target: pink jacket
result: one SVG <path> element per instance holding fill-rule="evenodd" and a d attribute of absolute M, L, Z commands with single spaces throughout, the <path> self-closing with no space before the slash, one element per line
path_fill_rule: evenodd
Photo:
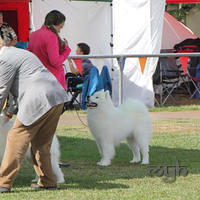
<path fill-rule="evenodd" d="M 66 60 L 69 55 L 71 51 L 71 49 L 67 46 L 65 46 L 65 47 L 61 54 L 59 54 L 59 42 L 57 37 L 55 33 L 54 33 L 48 29 L 43 25 L 40 29 L 36 31 L 31 33 L 30 39 L 29 41 L 29 45 L 27 49 L 36 55 L 47 69 L 57 78 L 58 82 L 62 85 L 64 89 L 66 89 L 66 85 L 64 69 L 62 63 Z"/>

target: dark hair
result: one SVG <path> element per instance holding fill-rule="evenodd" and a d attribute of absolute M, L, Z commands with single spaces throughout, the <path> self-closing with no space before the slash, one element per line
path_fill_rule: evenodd
<path fill-rule="evenodd" d="M 66 18 L 62 13 L 56 10 L 53 10 L 51 11 L 46 15 L 44 25 L 50 30 L 57 35 L 59 42 L 59 44 L 60 54 L 65 46 L 65 44 L 62 40 L 58 34 L 58 33 L 54 27 L 53 28 L 53 24 L 55 26 L 59 25 L 64 22 L 65 22 Z"/>
<path fill-rule="evenodd" d="M 80 48 L 84 55 L 88 55 L 90 52 L 90 47 L 85 43 L 79 43 L 76 45 Z"/>
<path fill-rule="evenodd" d="M 63 14 L 60 12 L 56 10 L 54 10 L 50 11 L 46 16 L 45 19 L 45 23 L 43 23 L 47 26 L 56 25 L 58 25 L 64 22 L 66 19 L 64 15 L 65 14 Z"/>

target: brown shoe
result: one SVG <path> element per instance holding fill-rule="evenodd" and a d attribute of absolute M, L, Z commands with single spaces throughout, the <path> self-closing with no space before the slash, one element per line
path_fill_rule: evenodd
<path fill-rule="evenodd" d="M 41 189 L 49 189 L 50 190 L 57 189 L 57 188 L 56 184 L 55 186 L 42 186 L 38 184 L 34 183 L 32 183 L 30 187 L 32 188 Z"/>

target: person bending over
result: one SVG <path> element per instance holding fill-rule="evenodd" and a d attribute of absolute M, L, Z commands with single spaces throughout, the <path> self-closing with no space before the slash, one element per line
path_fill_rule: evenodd
<path fill-rule="evenodd" d="M 52 169 L 50 158 L 50 149 L 53 137 L 58 124 L 59 118 L 63 108 L 63 104 L 67 101 L 66 93 L 63 87 L 59 83 L 53 74 L 49 72 L 35 55 L 28 51 L 13 47 L 6 47 L 1 37 L 0 40 L 0 113 L 1 113 L 9 93 L 10 92 L 15 99 L 18 105 L 18 110 L 15 122 L 8 134 L 6 147 L 0 170 L 0 193 L 6 192 L 10 192 L 16 176 L 20 168 L 29 144 L 31 145 L 31 154 L 34 168 L 38 175 L 39 179 L 37 184 L 32 184 L 31 187 L 35 188 L 50 189 L 57 188 L 56 181 Z M 9 112 L 6 112 L 8 118 L 11 118 L 13 113 Z"/>

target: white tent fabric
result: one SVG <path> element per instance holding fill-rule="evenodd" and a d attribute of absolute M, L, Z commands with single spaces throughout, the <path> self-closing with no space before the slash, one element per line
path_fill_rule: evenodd
<path fill-rule="evenodd" d="M 153 54 L 160 53 L 161 42 L 163 22 L 165 2 L 165 0 L 141 0 L 137 1 L 129 0 L 114 0 L 114 53 L 119 54 Z M 154 96 L 152 80 L 152 76 L 155 70 L 157 62 L 157 58 L 148 58 L 146 64 L 143 75 L 142 74 L 138 58 L 130 58 L 126 60 L 123 73 L 124 73 L 123 80 L 123 100 L 126 100 L 128 98 L 136 98 L 142 100 L 147 106 L 152 107 L 154 106 Z M 117 94 L 118 89 L 114 88 L 114 94 Z M 114 84 L 115 86 L 119 84 Z"/>
<path fill-rule="evenodd" d="M 163 30 L 162 41 L 162 49 L 173 49 L 173 47 L 174 45 L 179 43 L 186 39 L 191 38 L 197 38 L 191 30 L 168 13 L 166 12 L 165 11 L 164 18 Z"/>
<path fill-rule="evenodd" d="M 66 15 L 66 20 L 65 25 L 62 30 L 60 34 L 62 38 L 66 38 L 72 50 L 71 55 L 75 55 L 76 44 L 80 42 L 84 42 L 88 43 L 91 48 L 91 54 L 111 54 L 110 42 L 111 40 L 111 12 L 110 3 L 102 2 L 81 1 L 57 0 L 51 0 L 45 1 L 41 0 L 32 1 L 33 23 L 33 30 L 36 30 L 40 28 L 44 22 L 45 17 L 48 12 L 52 10 L 58 10 Z M 101 68 L 103 64 L 107 64 L 108 61 L 94 59 L 92 62 L 99 68 Z"/>
<path fill-rule="evenodd" d="M 33 25 L 34 29 L 40 28 L 44 21 L 45 15 L 51 10 L 56 9 L 61 11 L 67 16 L 65 26 L 62 31 L 61 36 L 67 39 L 72 50 L 71 55 L 75 55 L 76 44 L 79 42 L 87 42 L 91 47 L 91 54 L 111 54 L 112 50 L 110 46 L 112 29 L 113 29 L 114 41 L 114 54 L 140 54 L 148 53 L 152 54 L 160 52 L 162 31 L 164 12 L 165 0 L 113 0 L 113 16 L 111 10 L 110 3 L 106 2 L 79 1 L 59 0 L 49 0 L 47 1 L 42 0 L 32 1 Z M 152 76 L 156 67 L 157 59 L 147 59 L 146 67 L 142 75 L 138 59 L 138 58 L 134 59 L 127 59 L 124 69 L 123 100 L 130 98 L 137 98 L 143 101 L 148 107 L 153 107 L 154 103 L 154 95 L 152 83 Z M 113 78 L 113 99 L 115 103 L 118 102 L 118 66 L 114 65 L 115 71 Z M 100 69 L 104 63 L 93 61 Z M 106 59 L 106 64 L 112 63 L 107 60 Z"/>

